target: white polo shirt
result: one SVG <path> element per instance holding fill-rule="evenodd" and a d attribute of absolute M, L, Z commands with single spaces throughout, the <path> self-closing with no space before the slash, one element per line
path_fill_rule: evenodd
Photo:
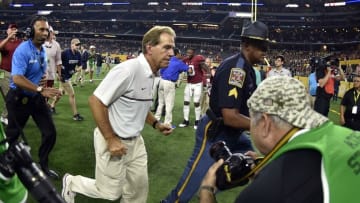
<path fill-rule="evenodd" d="M 58 42 L 54 40 L 53 39 L 51 43 L 47 41 L 46 41 L 44 45 L 47 57 L 47 72 L 46 79 L 49 80 L 55 80 L 56 77 L 57 67 L 55 66 L 63 64 L 62 63 L 61 56 L 61 50 L 60 46 Z"/>
<path fill-rule="evenodd" d="M 282 68 L 279 70 L 278 70 L 275 68 L 274 68 L 270 70 L 267 77 L 276 76 L 287 76 L 292 77 L 291 73 L 288 69 L 284 68 Z"/>
<path fill-rule="evenodd" d="M 131 59 L 117 65 L 110 71 L 99 85 L 94 92 L 94 95 L 98 98 L 108 107 L 110 123 L 115 133 L 122 138 L 126 138 L 138 136 L 143 129 L 147 115 L 150 110 L 152 103 L 152 87 L 154 79 L 153 73 L 149 64 L 146 60 L 143 54 L 140 54 L 137 58 Z"/>

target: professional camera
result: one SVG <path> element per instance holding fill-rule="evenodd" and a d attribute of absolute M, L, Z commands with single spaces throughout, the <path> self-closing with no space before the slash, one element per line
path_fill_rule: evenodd
<path fill-rule="evenodd" d="M 220 141 L 213 144 L 210 149 L 210 155 L 214 160 L 218 161 L 219 159 L 223 159 L 224 161 L 223 165 L 217 170 L 216 175 L 216 187 L 221 190 L 223 190 L 247 184 L 249 182 L 249 178 L 244 178 L 251 170 L 251 166 L 256 163 L 252 158 L 241 153 L 236 153 L 232 154 L 224 141 Z"/>
<path fill-rule="evenodd" d="M 8 149 L 0 155 L 0 173 L 6 178 L 10 178 L 16 173 L 22 183 L 37 202 L 44 203 L 66 203 L 57 192 L 55 188 L 44 173 L 33 161 L 29 152 L 29 148 L 22 142 L 16 140 L 11 143 L 10 144 Z M 4 140 L 1 144 L 5 144 Z"/>
<path fill-rule="evenodd" d="M 26 36 L 27 36 L 27 31 L 19 30 L 18 30 L 15 35 L 17 38 L 22 39 Z"/>
<path fill-rule="evenodd" d="M 338 58 L 334 58 L 333 55 L 328 55 L 330 56 L 320 57 L 312 57 L 309 64 L 312 69 L 316 71 L 323 71 L 328 67 L 329 67 L 333 70 L 331 71 L 337 72 L 338 67 L 340 62 Z"/>

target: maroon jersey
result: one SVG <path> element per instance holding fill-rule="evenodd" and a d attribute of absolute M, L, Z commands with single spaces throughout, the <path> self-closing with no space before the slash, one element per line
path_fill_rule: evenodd
<path fill-rule="evenodd" d="M 200 65 L 202 63 L 204 63 L 205 59 L 202 55 L 196 55 L 191 58 L 192 59 L 186 58 L 182 61 L 188 65 L 190 69 L 193 69 L 193 73 L 191 74 L 188 73 L 188 75 L 187 82 L 193 84 L 197 83 L 201 83 L 203 81 L 204 73 Z"/>
<path fill-rule="evenodd" d="M 12 57 L 16 48 L 17 48 L 22 41 L 17 39 L 13 41 L 9 40 L 1 50 L 0 49 L 1 55 L 1 61 L 0 68 L 9 72 L 11 72 L 11 69 Z"/>

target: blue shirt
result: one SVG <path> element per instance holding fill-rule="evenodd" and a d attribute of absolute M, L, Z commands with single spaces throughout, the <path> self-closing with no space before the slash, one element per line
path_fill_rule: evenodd
<path fill-rule="evenodd" d="M 256 85 L 259 85 L 261 82 L 262 81 L 260 71 L 255 68 L 254 69 L 256 77 Z"/>
<path fill-rule="evenodd" d="M 81 61 L 82 69 L 86 69 L 87 67 L 87 62 L 89 58 L 89 54 L 87 50 L 86 50 L 82 53 L 81 57 Z"/>
<path fill-rule="evenodd" d="M 160 70 L 160 74 L 162 79 L 171 81 L 175 82 L 178 78 L 180 73 L 183 72 L 188 71 L 188 69 L 189 67 L 182 61 L 177 58 L 178 57 L 173 56 L 170 60 L 169 65 L 167 68 L 164 68 Z"/>
<path fill-rule="evenodd" d="M 315 96 L 316 95 L 317 85 L 316 75 L 315 72 L 314 72 L 310 74 L 308 79 L 309 93 L 311 96 Z"/>
<path fill-rule="evenodd" d="M 79 51 L 75 51 L 75 53 L 73 53 L 71 49 L 67 49 L 63 51 L 61 55 L 62 63 L 63 67 L 61 72 L 62 78 L 64 80 L 69 80 L 72 76 L 75 71 L 75 67 L 77 66 L 81 66 L 81 55 Z M 65 81 L 61 81 L 63 82 Z"/>
<path fill-rule="evenodd" d="M 46 73 L 47 65 L 47 59 L 44 47 L 41 47 L 41 50 L 39 51 L 32 42 L 31 40 L 27 40 L 19 45 L 15 51 L 12 60 L 12 69 L 11 76 L 19 75 L 23 76 L 35 84 L 38 85 L 42 77 Z M 11 77 L 10 84 L 10 88 L 15 89 L 18 87 L 16 85 Z M 33 95 L 36 93 L 24 91 L 28 95 Z"/>

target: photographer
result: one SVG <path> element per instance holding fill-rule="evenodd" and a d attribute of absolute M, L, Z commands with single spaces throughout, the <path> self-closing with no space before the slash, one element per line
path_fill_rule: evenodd
<path fill-rule="evenodd" d="M 241 203 L 252 202 L 265 202 L 269 203 L 276 202 L 306 203 L 310 202 L 317 203 L 325 202 L 340 203 L 357 203 L 360 197 L 358 190 L 360 181 L 359 154 L 360 146 L 359 142 L 360 132 L 350 130 L 334 124 L 325 117 L 311 109 L 310 103 L 304 85 L 299 81 L 293 78 L 284 76 L 275 76 L 267 79 L 262 82 L 247 102 L 250 112 L 250 132 L 255 145 L 261 154 L 267 155 L 252 171 L 255 175 L 251 184 L 244 189 L 237 198 L 235 202 Z M 216 171 L 224 161 L 221 159 L 211 166 L 202 182 L 199 193 L 201 203 L 210 203 L 216 201 L 214 194 L 216 190 Z"/>
<path fill-rule="evenodd" d="M 0 72 L 0 84 L 3 91 L 5 95 L 6 95 L 9 90 L 10 75 L 11 69 L 11 63 L 12 59 L 15 49 L 19 46 L 22 41 L 19 34 L 18 28 L 16 24 L 9 24 L 7 31 L 7 37 L 4 39 L 0 41 L 0 51 L 1 55 Z M 8 124 L 7 113 L 8 115 L 7 110 L 4 105 L 3 111 L 2 109 L 1 122 L 2 122 L 7 125 Z"/>
<path fill-rule="evenodd" d="M 335 90 L 334 88 L 335 80 L 344 80 L 345 76 L 343 71 L 339 64 L 339 59 L 332 60 L 328 60 L 327 58 L 318 59 L 318 62 L 313 63 L 314 67 L 315 66 L 317 82 L 318 82 L 318 87 L 316 93 L 316 97 L 314 105 L 314 110 L 325 116 L 328 116 L 330 105 L 330 101 L 334 94 Z"/>

